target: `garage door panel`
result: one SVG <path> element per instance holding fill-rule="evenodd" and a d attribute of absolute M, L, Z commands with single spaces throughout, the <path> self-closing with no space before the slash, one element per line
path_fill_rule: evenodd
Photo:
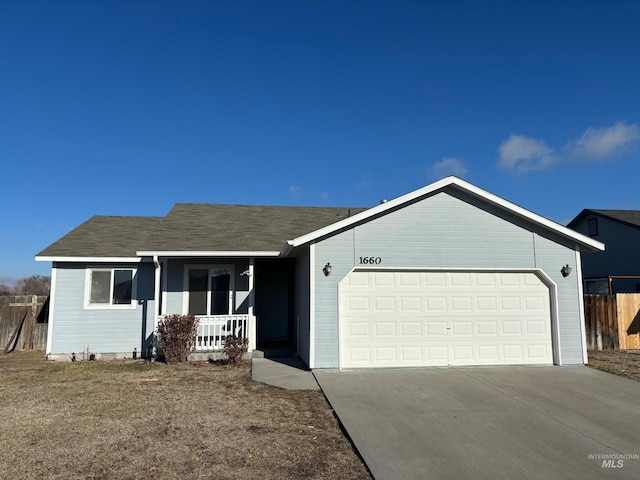
<path fill-rule="evenodd" d="M 392 363 L 392 364 L 397 361 L 396 348 L 392 347 L 379 347 L 375 349 L 375 354 L 376 362 L 381 364 Z"/>
<path fill-rule="evenodd" d="M 352 321 L 348 326 L 348 330 L 349 336 L 353 338 L 360 337 L 364 338 L 366 342 L 370 336 L 370 325 L 368 322 L 364 322 Z"/>
<path fill-rule="evenodd" d="M 548 348 L 544 345 L 528 345 L 527 348 L 527 356 L 531 359 L 540 359 L 548 357 Z"/>
<path fill-rule="evenodd" d="M 392 321 L 388 321 L 384 322 L 377 322 L 375 325 L 375 337 L 396 337 L 397 335 L 396 328 L 397 324 Z"/>
<path fill-rule="evenodd" d="M 522 345 L 501 345 L 502 357 L 510 361 L 518 361 L 524 357 Z"/>
<path fill-rule="evenodd" d="M 442 321 L 440 322 L 436 321 L 431 322 L 426 322 L 427 332 L 427 336 L 432 337 L 438 336 L 447 337 L 448 335 L 448 323 Z"/>
<path fill-rule="evenodd" d="M 451 327 L 451 335 L 458 337 L 471 337 L 473 334 L 473 323 L 470 319 L 466 321 L 454 321 L 450 323 Z"/>
<path fill-rule="evenodd" d="M 422 322 L 413 322 L 401 321 L 401 333 L 403 336 L 414 337 L 412 338 L 418 337 L 422 337 L 423 333 Z"/>
<path fill-rule="evenodd" d="M 478 336 L 497 336 L 498 332 L 498 321 L 486 321 L 478 320 L 476 323 L 477 330 L 476 332 Z"/>
<path fill-rule="evenodd" d="M 374 312 L 383 312 L 396 311 L 396 297 L 375 297 L 373 302 L 374 306 Z"/>
<path fill-rule="evenodd" d="M 472 304 L 473 306 L 473 301 L 471 297 L 451 297 L 451 303 L 450 303 L 452 311 L 461 312 L 473 312 Z"/>
<path fill-rule="evenodd" d="M 552 363 L 551 331 L 549 290 L 534 273 L 488 272 L 429 272 L 357 271 L 351 273 L 340 285 L 340 351 L 342 368 L 450 365 L 476 365 Z"/>
<path fill-rule="evenodd" d="M 478 350 L 478 358 L 482 361 L 489 361 L 492 363 L 497 363 L 499 360 L 499 347 L 496 345 L 489 346 L 479 346 L 477 352 Z"/>
<path fill-rule="evenodd" d="M 426 310 L 430 312 L 441 311 L 447 311 L 447 298 L 443 296 L 444 297 L 426 297 L 425 300 Z"/>
<path fill-rule="evenodd" d="M 522 322 L 519 320 L 514 321 L 506 320 L 502 322 L 502 336 L 517 336 L 519 337 L 523 335 L 522 326 Z"/>
<path fill-rule="evenodd" d="M 350 296 L 348 300 L 349 304 L 349 310 L 352 314 L 359 311 L 367 313 L 371 310 L 369 303 L 369 297 L 361 296 Z"/>
<path fill-rule="evenodd" d="M 467 365 L 474 362 L 474 349 L 473 345 L 454 345 L 450 347 L 450 359 L 452 365 Z"/>
<path fill-rule="evenodd" d="M 478 296 L 476 299 L 476 310 L 490 312 L 495 312 L 498 310 L 497 305 L 498 305 L 497 298 L 492 296 L 493 297 Z"/>
<path fill-rule="evenodd" d="M 423 347 L 419 346 L 413 347 L 405 347 L 407 346 L 401 348 L 401 353 L 403 362 L 408 362 L 412 363 L 417 361 L 418 362 L 422 362 L 424 359 L 424 351 Z"/>
<path fill-rule="evenodd" d="M 422 301 L 421 297 L 410 297 L 400 296 L 399 307 L 400 311 L 405 313 L 414 312 L 419 313 L 423 311 Z"/>

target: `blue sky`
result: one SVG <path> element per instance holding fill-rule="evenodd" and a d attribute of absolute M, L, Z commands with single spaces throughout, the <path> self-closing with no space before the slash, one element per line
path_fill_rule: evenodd
<path fill-rule="evenodd" d="M 632 1 L 419 1 L 333 1 L 4 1 L 0 2 L 0 174 L 4 204 L 0 233 L 0 283 L 13 277 L 50 273 L 50 264 L 34 261 L 35 254 L 93 215 L 165 215 L 175 202 L 195 202 L 288 205 L 372 206 L 453 174 L 539 214 L 564 224 L 585 208 L 640 209 L 638 182 L 640 175 L 640 2 Z"/>

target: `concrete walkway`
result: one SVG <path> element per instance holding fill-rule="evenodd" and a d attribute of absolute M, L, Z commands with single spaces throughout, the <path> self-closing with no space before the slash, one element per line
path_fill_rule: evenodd
<path fill-rule="evenodd" d="M 252 358 L 252 379 L 257 382 L 263 383 L 285 389 L 292 390 L 319 390 L 319 387 L 311 371 L 307 369 L 303 362 L 298 357 L 285 357 L 281 358 Z"/>
<path fill-rule="evenodd" d="M 376 480 L 427 479 L 639 479 L 640 473 L 640 383 L 584 367 L 476 367 L 472 368 L 397 369 L 348 371 L 314 370 L 314 375 L 333 408 Z"/>

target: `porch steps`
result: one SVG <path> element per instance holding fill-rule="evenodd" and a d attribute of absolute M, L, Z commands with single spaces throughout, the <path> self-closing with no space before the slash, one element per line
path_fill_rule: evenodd
<path fill-rule="evenodd" d="M 254 350 L 252 354 L 252 358 L 296 358 L 298 357 L 297 353 L 295 349 L 290 347 L 268 347 Z"/>

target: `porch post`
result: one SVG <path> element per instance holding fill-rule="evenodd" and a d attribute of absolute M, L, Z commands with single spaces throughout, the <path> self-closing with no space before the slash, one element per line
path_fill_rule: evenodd
<path fill-rule="evenodd" d="M 254 270 L 255 258 L 251 257 L 249 259 L 249 273 L 248 277 L 249 285 L 249 298 L 248 307 L 249 329 L 249 343 L 248 347 L 249 351 L 255 351 L 257 344 L 257 330 L 256 319 L 254 315 L 254 299 L 255 301 L 254 287 L 255 283 L 254 278 Z"/>
<path fill-rule="evenodd" d="M 157 354 L 157 340 L 156 333 L 157 331 L 160 313 L 160 299 L 161 291 L 160 293 L 161 273 L 161 267 L 158 256 L 154 255 L 153 259 L 154 265 L 154 310 L 153 327 L 154 325 L 153 334 L 153 338 L 152 355 L 154 359 Z"/>

